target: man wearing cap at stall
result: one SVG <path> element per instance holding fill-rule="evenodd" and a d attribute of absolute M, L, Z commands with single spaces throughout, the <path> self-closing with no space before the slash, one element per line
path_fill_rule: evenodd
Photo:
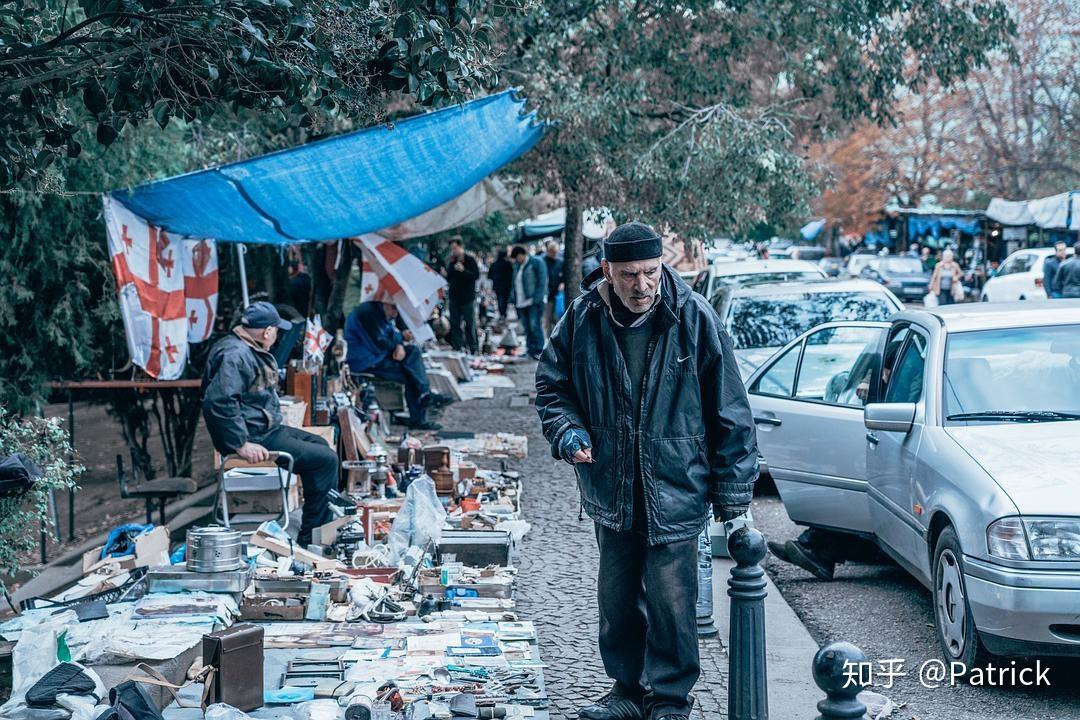
<path fill-rule="evenodd" d="M 662 240 L 650 226 L 634 222 L 617 227 L 605 240 L 602 265 L 582 281 L 582 292 L 558 323 L 538 365 L 536 406 L 553 456 L 575 466 L 583 509 L 594 521 L 600 556 L 598 584 L 599 647 L 606 673 L 614 681 L 610 692 L 578 712 L 586 720 L 686 720 L 691 710 L 690 692 L 700 674 L 696 622 L 698 538 L 711 515 L 724 521 L 746 513 L 758 474 L 757 445 L 753 420 L 728 335 L 712 307 L 661 260 Z"/>
<path fill-rule="evenodd" d="M 294 469 L 301 476 L 304 502 L 298 542 L 302 545 L 310 544 L 313 529 L 330 521 L 332 517 L 327 498 L 329 491 L 336 488 L 338 477 L 338 457 L 322 438 L 299 429 L 283 425 L 277 391 L 279 378 L 277 363 L 270 350 L 277 338 L 279 329 L 290 329 L 291 323 L 282 319 L 271 302 L 259 301 L 251 304 L 244 310 L 240 324 L 233 328 L 232 333 L 216 342 L 210 351 L 202 383 L 204 419 L 215 448 L 222 454 L 236 454 L 252 464 L 267 461 L 270 452 L 287 452 L 294 457 Z"/>

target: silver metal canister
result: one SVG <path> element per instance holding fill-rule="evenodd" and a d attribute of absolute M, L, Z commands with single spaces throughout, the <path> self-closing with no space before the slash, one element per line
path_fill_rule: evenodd
<path fill-rule="evenodd" d="M 187 542 L 186 565 L 188 570 L 195 572 L 220 572 L 237 570 L 243 565 L 243 544 L 240 531 L 212 525 L 190 529 L 187 534 Z"/>

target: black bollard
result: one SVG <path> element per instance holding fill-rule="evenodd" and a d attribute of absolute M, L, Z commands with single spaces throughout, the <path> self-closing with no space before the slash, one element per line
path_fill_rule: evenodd
<path fill-rule="evenodd" d="M 826 698 L 818 702 L 817 707 L 820 714 L 816 720 L 850 720 L 862 718 L 866 712 L 866 706 L 857 699 L 857 695 L 864 687 L 862 668 L 866 662 L 866 656 L 856 645 L 844 642 L 834 642 L 820 649 L 815 656 L 813 662 L 813 677 L 820 689 L 826 693 Z"/>
<path fill-rule="evenodd" d="M 760 564 L 766 553 L 766 543 L 763 535 L 753 527 L 743 526 L 730 533 L 728 539 L 729 554 L 736 563 L 730 573 L 728 594 L 730 598 L 729 686 L 728 714 L 729 720 L 768 720 L 765 619 L 764 604 L 767 584 Z"/>

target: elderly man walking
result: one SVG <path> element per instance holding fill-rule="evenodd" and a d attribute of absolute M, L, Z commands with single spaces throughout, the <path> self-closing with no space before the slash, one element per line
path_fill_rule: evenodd
<path fill-rule="evenodd" d="M 630 223 L 616 228 L 605 241 L 603 265 L 583 280 L 582 291 L 556 327 L 538 365 L 536 406 L 554 457 L 575 465 L 583 508 L 594 521 L 600 556 L 598 590 L 600 620 L 599 647 L 606 673 L 614 681 L 611 691 L 578 713 L 587 720 L 684 720 L 691 711 L 690 693 L 699 675 L 695 604 L 697 599 L 697 539 L 711 515 L 726 520 L 746 513 L 758 473 L 756 433 L 729 337 L 712 308 L 661 261 L 662 239 L 646 224 Z"/>

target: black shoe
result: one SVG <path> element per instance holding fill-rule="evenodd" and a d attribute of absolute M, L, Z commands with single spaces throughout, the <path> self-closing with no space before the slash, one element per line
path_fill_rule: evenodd
<path fill-rule="evenodd" d="M 790 564 L 796 564 L 792 556 L 787 552 L 786 543 L 769 540 L 767 544 L 769 551 L 776 557 L 781 560 Z"/>
<path fill-rule="evenodd" d="M 432 407 L 443 407 L 452 404 L 455 400 L 451 397 L 442 393 L 430 392 L 421 397 L 421 403 L 425 408 Z"/>
<path fill-rule="evenodd" d="M 429 421 L 426 421 L 422 423 L 409 423 L 408 427 L 414 430 L 437 431 L 443 428 L 441 424 Z"/>
<path fill-rule="evenodd" d="M 577 716 L 583 720 L 644 720 L 644 709 L 641 702 L 610 692 L 590 705 L 580 709 Z"/>
<path fill-rule="evenodd" d="M 791 563 L 806 570 L 820 579 L 826 581 L 830 581 L 834 578 L 835 563 L 822 560 L 815 552 L 797 541 L 788 541 L 785 545 L 785 549 Z"/>

